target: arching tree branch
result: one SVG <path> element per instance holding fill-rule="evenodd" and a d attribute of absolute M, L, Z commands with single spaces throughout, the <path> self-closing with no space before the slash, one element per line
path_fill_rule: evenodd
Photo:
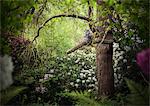
<path fill-rule="evenodd" d="M 34 42 L 39 35 L 41 29 L 50 21 L 55 18 L 65 17 L 69 17 L 76 18 L 87 21 L 88 22 L 93 20 L 87 17 L 81 16 L 79 16 L 74 14 L 70 15 L 65 14 L 61 14 L 59 15 L 53 16 L 44 22 L 42 26 L 40 27 L 39 28 L 37 32 L 37 34 L 34 38 L 32 42 Z"/>

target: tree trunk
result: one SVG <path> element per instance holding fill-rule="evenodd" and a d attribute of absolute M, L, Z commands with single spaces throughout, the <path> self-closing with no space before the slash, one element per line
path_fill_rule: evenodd
<path fill-rule="evenodd" d="M 113 51 L 112 44 L 97 44 L 96 49 L 96 60 L 97 70 L 98 86 L 98 98 L 111 96 L 113 94 L 114 90 L 114 81 L 113 72 L 112 61 L 112 57 Z"/>
<path fill-rule="evenodd" d="M 98 87 L 98 98 L 105 97 L 113 96 L 112 95 L 114 91 L 114 83 L 113 68 L 112 63 L 113 47 L 113 43 L 107 44 L 102 44 L 104 43 L 100 44 L 101 43 L 97 44 L 96 49 L 96 61 L 97 71 Z M 97 8 L 98 6 L 97 14 L 97 18 L 99 21 L 99 23 L 104 23 L 105 21 L 106 20 L 102 20 L 101 21 L 102 17 L 105 17 L 101 14 L 102 12 L 102 10 L 99 10 L 99 6 L 103 6 L 103 0 L 97 0 Z M 113 38 L 112 33 L 107 32 L 105 40 L 113 40 Z M 102 31 L 98 31 L 99 38 L 102 38 L 104 35 L 105 34 L 100 32 Z M 98 28 L 103 28 L 104 24 L 103 24 L 99 24 L 103 26 L 101 26 Z M 106 19 L 107 21 L 107 16 Z M 104 30 L 105 32 L 105 27 Z M 104 19 L 106 18 L 102 18 Z"/>

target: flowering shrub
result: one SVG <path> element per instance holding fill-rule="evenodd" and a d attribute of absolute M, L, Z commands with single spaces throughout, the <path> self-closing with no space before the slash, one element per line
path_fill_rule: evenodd
<path fill-rule="evenodd" d="M 93 53 L 86 53 L 83 51 L 78 51 L 75 53 L 73 53 L 68 56 L 61 57 L 57 57 L 53 60 L 51 60 L 49 65 L 47 67 L 47 71 L 46 73 L 40 81 L 42 81 L 52 79 L 61 79 L 66 81 L 60 83 L 66 85 L 66 89 L 72 90 L 76 89 L 80 90 L 93 89 L 97 83 L 97 81 L 95 73 L 96 70 L 94 69 L 96 68 L 95 63 L 95 54 Z"/>
<path fill-rule="evenodd" d="M 21 53 L 25 50 L 25 47 L 31 43 L 30 40 L 27 39 L 22 36 L 16 37 L 18 36 L 13 35 L 10 33 L 2 33 L 1 42 L 2 55 L 8 54 L 11 55 L 14 66 L 14 70 L 13 74 L 14 73 L 19 70 L 19 72 L 22 68 L 23 64 L 24 64 L 23 59 L 24 58 L 20 57 Z"/>
<path fill-rule="evenodd" d="M 141 52 L 137 54 L 137 63 L 140 67 L 142 70 L 144 74 L 149 75 L 150 73 L 150 67 L 149 69 L 150 65 L 149 67 L 150 63 L 149 65 L 150 61 L 149 58 L 150 60 L 150 49 L 145 49 L 147 50 L 144 50 Z"/>
<path fill-rule="evenodd" d="M 91 52 L 82 51 L 78 51 L 75 53 L 73 53 L 69 55 L 61 57 L 62 56 L 53 57 L 49 58 L 45 65 L 41 67 L 30 69 L 32 68 L 29 68 L 21 72 L 20 76 L 18 76 L 15 78 L 18 84 L 22 84 L 28 86 L 29 86 L 29 91 L 24 95 L 32 96 L 32 100 L 33 101 L 30 101 L 31 97 L 27 99 L 28 102 L 33 102 L 38 100 L 40 97 L 40 102 L 44 101 L 45 102 L 51 101 L 55 101 L 55 98 L 57 98 L 57 94 L 62 92 L 76 90 L 89 90 L 89 92 L 90 92 L 95 89 L 95 87 L 97 83 L 97 81 L 95 73 L 96 70 L 94 69 L 96 68 L 95 63 L 95 54 Z"/>
<path fill-rule="evenodd" d="M 114 75 L 114 79 L 115 87 L 119 86 L 122 82 L 123 80 L 122 72 L 121 69 L 122 71 L 124 67 L 122 67 L 127 61 L 128 60 L 124 58 L 124 56 L 125 52 L 120 49 L 122 48 L 120 48 L 118 43 L 114 43 L 113 46 L 113 61 L 114 65 L 113 63 Z"/>
<path fill-rule="evenodd" d="M 125 30 L 125 33 L 121 41 L 120 39 L 120 42 L 116 43 L 114 41 L 113 46 L 113 62 L 114 76 L 115 80 L 114 78 L 115 87 L 125 87 L 125 83 L 124 78 L 126 77 L 132 79 L 136 79 L 137 81 L 137 78 L 134 78 L 137 76 L 138 70 L 136 63 L 136 57 L 135 55 L 136 51 L 140 49 L 142 44 L 143 44 L 144 40 L 143 40 L 136 34 L 137 32 L 135 30 L 131 29 L 128 31 Z M 132 33 L 131 35 L 129 34 Z M 140 78 L 139 76 L 138 78 Z"/>

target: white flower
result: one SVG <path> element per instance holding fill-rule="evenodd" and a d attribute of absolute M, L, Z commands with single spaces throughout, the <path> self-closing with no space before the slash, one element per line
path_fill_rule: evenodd
<path fill-rule="evenodd" d="M 99 87 L 95 86 L 95 89 L 98 90 L 98 88 Z"/>
<path fill-rule="evenodd" d="M 115 62 L 113 66 L 116 67 L 117 67 L 117 63 Z"/>
<path fill-rule="evenodd" d="M 35 87 L 35 91 L 38 92 L 40 92 L 40 87 Z"/>
<path fill-rule="evenodd" d="M 117 70 L 115 67 L 114 69 L 115 73 Z"/>
<path fill-rule="evenodd" d="M 74 83 L 75 82 L 70 82 L 70 86 L 71 84 L 73 87 Z"/>
<path fill-rule="evenodd" d="M 41 87 L 41 92 L 42 94 L 46 92 L 47 90 L 47 88 L 45 87 Z"/>
<path fill-rule="evenodd" d="M 121 56 L 120 55 L 119 60 L 122 60 L 123 58 L 123 56 Z"/>
<path fill-rule="evenodd" d="M 90 69 L 88 70 L 92 72 L 93 70 L 94 69 Z"/>
<path fill-rule="evenodd" d="M 96 85 L 92 84 L 90 85 L 93 87 Z"/>
<path fill-rule="evenodd" d="M 66 89 L 65 88 L 65 92 L 68 92 L 70 90 Z"/>
<path fill-rule="evenodd" d="M 131 66 L 127 66 L 127 69 L 131 68 L 129 67 Z"/>
<path fill-rule="evenodd" d="M 72 75 L 75 77 L 77 77 L 77 75 L 75 74 Z"/>
<path fill-rule="evenodd" d="M 85 80 L 82 80 L 82 83 L 85 83 Z"/>
<path fill-rule="evenodd" d="M 88 77 L 89 80 L 92 80 L 92 77 Z"/>
<path fill-rule="evenodd" d="M 45 80 L 43 79 L 39 79 L 39 82 L 43 82 Z"/>
<path fill-rule="evenodd" d="M 121 77 L 121 74 L 118 74 L 118 79 L 122 78 Z"/>
<path fill-rule="evenodd" d="M 86 78 L 86 74 L 84 74 L 83 77 Z"/>
<path fill-rule="evenodd" d="M 95 77 L 91 78 L 95 81 L 97 81 L 97 79 Z"/>
<path fill-rule="evenodd" d="M 72 60 L 69 58 L 67 58 L 67 60 Z"/>
<path fill-rule="evenodd" d="M 86 63 L 82 62 L 82 66 L 84 66 L 84 64 Z"/>
<path fill-rule="evenodd" d="M 94 70 L 92 73 L 93 74 L 95 74 Z"/>
<path fill-rule="evenodd" d="M 85 73 L 90 73 L 89 70 L 84 70 L 84 69 L 80 72 Z"/>
<path fill-rule="evenodd" d="M 114 78 L 117 79 L 117 75 L 118 74 L 114 73 Z"/>
<path fill-rule="evenodd" d="M 54 73 L 54 69 L 52 69 L 51 68 L 50 73 Z"/>
<path fill-rule="evenodd" d="M 123 62 L 126 63 L 127 61 L 127 59 L 123 59 Z"/>
<path fill-rule="evenodd" d="M 95 84 L 98 85 L 98 81 L 96 81 Z"/>
<path fill-rule="evenodd" d="M 91 72 L 90 74 L 89 72 L 88 76 L 92 76 Z"/>
<path fill-rule="evenodd" d="M 140 36 L 139 38 L 137 35 L 136 40 L 140 40 Z"/>
<path fill-rule="evenodd" d="M 118 50 L 121 50 L 119 47 Z"/>
<path fill-rule="evenodd" d="M 74 62 L 77 63 L 80 61 L 80 58 L 79 58 Z"/>
<path fill-rule="evenodd" d="M 88 80 L 87 78 L 86 82 L 90 82 L 89 78 Z"/>
<path fill-rule="evenodd" d="M 76 82 L 80 82 L 80 79 L 77 79 Z"/>
<path fill-rule="evenodd" d="M 49 77 L 52 78 L 54 76 L 51 74 L 49 74 Z"/>
<path fill-rule="evenodd" d="M 88 92 L 91 92 L 91 89 L 89 89 Z"/>
<path fill-rule="evenodd" d="M 121 68 L 122 67 L 117 67 L 117 70 L 120 70 Z"/>
<path fill-rule="evenodd" d="M 135 37 L 132 37 L 131 40 L 135 40 Z"/>
<path fill-rule="evenodd" d="M 80 73 L 80 76 L 83 77 L 85 75 L 82 73 Z"/>
<path fill-rule="evenodd" d="M 117 57 L 113 56 L 113 60 L 117 59 L 115 58 Z"/>
<path fill-rule="evenodd" d="M 80 85 L 76 84 L 75 83 L 75 87 L 78 87 Z"/>
<path fill-rule="evenodd" d="M 120 53 L 122 56 L 125 52 L 124 51 L 120 51 Z"/>
<path fill-rule="evenodd" d="M 92 84 L 89 84 L 89 87 L 92 87 Z"/>
<path fill-rule="evenodd" d="M 95 65 L 94 67 L 93 65 L 92 69 L 96 69 Z"/>
<path fill-rule="evenodd" d="M 71 73 L 69 72 L 66 74 L 71 75 Z"/>
<path fill-rule="evenodd" d="M 114 80 L 114 83 L 118 83 L 118 80 Z"/>
<path fill-rule="evenodd" d="M 113 43 L 113 48 L 118 48 L 119 47 L 119 43 Z"/>
<path fill-rule="evenodd" d="M 89 87 L 94 87 L 96 85 L 93 84 L 89 84 Z"/>
<path fill-rule="evenodd" d="M 45 74 L 44 76 L 44 80 L 47 80 L 49 78 L 49 74 Z"/>
<path fill-rule="evenodd" d="M 40 86 L 36 87 L 35 86 L 35 91 L 43 94 L 43 92 L 44 94 L 47 90 L 48 89 L 41 84 Z"/>
<path fill-rule="evenodd" d="M 143 43 L 143 41 L 138 39 L 136 42 L 139 43 Z"/>
<path fill-rule="evenodd" d="M 123 48 L 127 51 L 131 50 L 131 47 L 127 46 L 126 46 Z"/>

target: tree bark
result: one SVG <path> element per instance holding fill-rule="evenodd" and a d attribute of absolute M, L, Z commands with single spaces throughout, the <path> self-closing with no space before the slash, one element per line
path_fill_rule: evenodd
<path fill-rule="evenodd" d="M 112 96 L 114 91 L 114 83 L 113 68 L 112 64 L 113 48 L 113 43 L 106 44 L 102 43 L 103 44 L 98 43 L 96 47 L 96 61 L 97 71 L 98 87 L 98 98 L 107 97 Z M 111 32 L 112 31 L 108 31 L 108 34 L 107 32 L 106 37 L 104 41 L 107 40 L 113 40 L 113 36 Z M 99 20 L 102 18 L 101 14 L 102 10 L 97 10 L 97 19 L 100 21 L 98 22 L 103 22 L 106 20 Z M 103 5 L 103 0 L 97 0 L 97 5 L 98 7 Z M 104 36 L 104 32 L 102 35 L 102 33 L 98 31 L 99 38 L 101 38 Z M 104 25 L 100 26 L 100 27 L 104 27 L 102 26 Z M 104 30 L 105 31 L 106 31 L 105 27 Z M 107 16 L 106 19 L 107 21 Z"/>
<path fill-rule="evenodd" d="M 113 74 L 112 59 L 113 50 L 112 43 L 110 44 L 97 44 L 96 49 L 96 62 L 97 70 L 98 86 L 98 98 L 111 96 L 113 94 L 114 90 L 114 79 Z"/>

